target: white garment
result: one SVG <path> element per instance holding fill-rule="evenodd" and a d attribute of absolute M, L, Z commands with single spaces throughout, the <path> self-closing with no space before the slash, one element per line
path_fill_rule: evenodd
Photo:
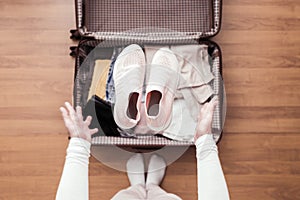
<path fill-rule="evenodd" d="M 213 138 L 213 134 L 207 134 L 200 137 L 195 143 L 196 147 L 197 167 L 197 173 L 198 179 L 197 183 L 198 187 L 198 200 L 228 200 L 230 199 L 227 186 L 218 155 L 218 149 Z"/>
<path fill-rule="evenodd" d="M 152 185 L 148 186 L 148 189 L 145 188 L 145 186 L 139 185 L 133 185 L 135 186 L 131 186 L 128 188 L 120 191 L 110 200 L 181 200 L 181 198 L 174 194 L 168 193 L 162 189 L 162 188 L 157 185 Z"/>
<path fill-rule="evenodd" d="M 202 136 L 195 142 L 196 148 L 198 183 L 198 200 L 228 200 L 229 196 L 226 183 L 218 156 L 217 146 L 216 145 L 211 134 Z M 80 138 L 71 138 L 68 149 L 64 168 L 57 192 L 56 196 L 56 200 L 88 200 L 88 167 L 90 151 L 90 143 Z M 123 190 L 116 194 L 115 196 L 124 194 L 124 200 L 127 195 L 137 195 L 136 198 L 129 199 L 127 200 L 140 199 L 140 196 L 143 189 L 136 187 L 131 187 L 126 190 L 130 192 L 129 194 Z M 178 199 L 178 197 L 169 193 L 165 193 L 157 187 L 150 191 L 158 194 L 156 195 L 164 194 L 168 194 L 169 198 L 174 197 L 173 199 Z"/>
<path fill-rule="evenodd" d="M 194 136 L 195 134 L 195 130 L 197 123 L 192 117 L 187 105 L 186 101 L 182 98 L 176 98 L 173 103 L 172 111 L 171 122 L 169 125 L 166 129 L 159 133 L 171 139 L 181 141 L 193 141 Z M 159 134 L 151 129 L 147 126 L 146 119 L 142 116 L 145 116 L 145 111 L 144 107 L 146 106 L 141 106 L 141 119 L 138 123 L 134 130 L 134 134 Z"/>
<path fill-rule="evenodd" d="M 167 137 L 174 140 L 185 141 L 193 141 L 194 135 L 195 135 L 195 131 L 197 124 L 192 117 L 188 108 L 185 100 L 181 98 L 182 99 L 175 99 L 173 103 L 172 118 L 172 120 L 169 126 L 164 130 L 162 134 Z"/>
<path fill-rule="evenodd" d="M 90 148 L 91 144 L 87 141 L 83 139 L 79 138 L 71 138 L 68 148 L 64 167 L 62 175 L 57 192 L 56 196 L 56 200 L 88 200 L 88 168 L 90 152 Z"/>

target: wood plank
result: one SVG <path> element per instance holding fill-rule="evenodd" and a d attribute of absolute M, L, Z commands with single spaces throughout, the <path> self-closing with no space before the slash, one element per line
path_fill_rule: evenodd
<path fill-rule="evenodd" d="M 1 198 L 4 199 L 16 200 L 21 199 L 30 199 L 34 200 L 43 199 L 55 199 L 55 190 L 56 192 L 58 182 L 57 177 L 53 177 L 46 175 L 44 176 L 39 176 L 35 177 L 31 176 L 26 176 L 10 177 L 12 176 L 5 177 L 1 177 L 0 181 L 1 189 Z M 49 182 L 51 182 L 54 184 L 49 184 Z"/>
<path fill-rule="evenodd" d="M 263 31 L 251 30 L 251 34 L 249 34 L 249 30 L 228 30 L 223 33 L 216 36 L 213 40 L 217 42 L 221 47 L 222 52 L 224 57 L 226 58 L 226 55 L 248 55 L 271 56 L 275 57 L 280 56 L 288 56 L 293 57 L 298 56 L 300 51 L 298 47 L 297 47 L 299 31 L 276 31 L 272 30 L 268 31 Z M 284 45 L 284 50 L 278 47 L 283 47 Z"/>
<path fill-rule="evenodd" d="M 276 30 L 269 31 L 251 30 L 251 34 L 249 34 L 249 30 L 238 30 L 234 29 L 236 30 L 227 30 L 225 33 L 217 35 L 214 40 L 216 41 L 220 41 L 220 45 L 221 47 L 226 44 L 237 45 L 248 45 L 249 48 L 254 47 L 252 48 L 256 47 L 257 51 L 255 52 L 258 54 L 260 49 L 265 50 L 268 54 L 270 48 L 274 48 L 282 45 L 283 46 L 287 45 L 286 46 L 285 48 L 295 47 L 300 40 L 298 36 L 299 34 L 299 30 L 293 31 L 292 30 L 286 31 L 274 31 Z M 264 48 L 257 48 L 254 44 L 258 44 L 263 45 Z M 250 49 L 244 49 L 250 51 L 252 50 Z M 299 49 L 298 51 L 295 52 L 299 52 Z M 242 43 L 240 42 L 243 41 Z M 299 54 L 294 54 L 297 55 Z"/>
<path fill-rule="evenodd" d="M 299 95 L 297 94 L 291 93 L 290 92 L 291 96 L 281 95 L 276 93 L 274 94 L 271 93 L 262 95 L 264 93 L 250 93 L 236 94 L 232 94 L 229 92 L 227 92 L 227 98 L 228 106 L 236 106 L 243 105 L 244 102 L 246 107 L 247 106 L 259 106 L 263 107 L 272 106 L 270 107 L 278 106 L 285 107 L 283 106 L 292 107 L 297 107 L 299 104 Z M 255 99 L 254 94 L 259 95 Z"/>
<path fill-rule="evenodd" d="M 230 20 L 223 19 L 224 23 L 223 22 L 222 28 L 225 30 L 254 30 L 252 29 L 259 30 L 268 31 L 275 30 L 279 31 L 290 30 L 295 30 L 299 31 L 299 20 L 294 18 L 279 19 L 275 19 L 271 18 L 267 19 L 262 17 L 258 17 L 254 16 L 248 17 L 246 19 L 241 16 L 240 18 L 234 18 Z M 248 23 L 250 21 L 253 23 Z"/>
<path fill-rule="evenodd" d="M 261 107 L 272 106 L 292 106 L 296 107 L 299 106 L 300 100 L 299 76 L 298 69 L 290 68 L 287 69 L 283 68 L 236 68 L 233 70 L 224 71 L 223 75 L 225 84 L 226 94 L 227 94 L 228 106 L 257 106 Z"/>
<path fill-rule="evenodd" d="M 60 112 L 58 112 L 58 107 L 57 109 L 52 111 L 53 112 L 41 112 L 40 108 L 35 106 L 36 107 L 0 107 L 0 119 L 7 120 L 34 120 L 38 118 L 38 119 L 43 120 L 59 120 L 60 116 Z"/>
<path fill-rule="evenodd" d="M 65 30 L 66 33 L 68 33 L 70 29 L 73 29 L 77 27 L 73 18 L 62 20 L 52 16 L 44 17 L 39 17 L 19 18 L 15 18 L 2 16 L 0 19 L 0 24 L 3 29 L 8 30 L 21 30 L 19 31 L 26 30 L 36 30 L 41 29 L 46 31 L 57 30 Z M 21 33 L 20 37 L 24 36 Z M 68 26 L 66 29 L 66 24 L 68 24 Z"/>
<path fill-rule="evenodd" d="M 250 4 L 250 6 L 254 5 L 265 6 L 273 6 L 275 5 L 281 7 L 279 6 L 294 5 L 299 5 L 299 4 L 298 0 L 263 0 L 259 1 L 247 0 L 232 0 L 229 2 L 224 3 L 224 5 L 236 5 L 248 7 Z M 267 14 L 266 12 L 265 14 Z"/>
<path fill-rule="evenodd" d="M 66 30 L 60 31 L 62 30 L 50 30 L 48 31 L 40 30 L 38 29 L 32 30 L 14 30 L 0 31 L 0 37 L 7 38 L 6 40 L 1 40 L 0 43 L 1 47 L 0 51 L 0 55 L 18 55 L 16 56 L 24 55 L 28 56 L 37 55 L 43 56 L 56 55 L 60 55 L 58 56 L 65 55 L 67 58 L 69 54 L 69 46 L 75 43 L 70 40 L 66 40 L 66 38 L 69 38 L 69 32 Z M 23 36 L 25 35 L 30 35 L 30 38 Z M 7 37 L 8 34 L 11 37 Z"/>
<path fill-rule="evenodd" d="M 288 132 L 293 133 L 299 133 L 300 127 L 299 122 L 300 124 L 300 119 L 280 119 L 274 118 L 276 119 L 270 119 L 260 120 L 260 121 L 256 119 L 230 119 L 226 120 L 225 124 L 224 131 L 228 131 L 236 133 L 244 133 L 255 132 L 266 133 L 270 132 L 271 129 L 274 134 L 277 133 L 284 133 Z M 252 125 L 255 124 L 255 126 Z"/>
<path fill-rule="evenodd" d="M 73 67 L 57 66 L 50 67 L 46 68 L 38 67 L 23 68 L 20 66 L 16 68 L 1 68 L 0 79 L 0 88 L 2 92 L 0 100 L 1 107 L 6 107 L 6 115 L 12 113 L 18 113 L 17 108 L 24 107 L 23 111 L 29 114 L 34 107 L 38 108 L 40 111 L 45 109 L 45 104 L 47 104 L 49 108 L 56 112 L 59 107 L 66 101 L 70 101 L 72 96 L 73 74 Z M 15 110 L 8 110 L 9 106 L 11 108 L 15 108 Z M 26 109 L 27 105 L 29 108 Z M 51 106 L 55 105 L 55 107 Z"/>
<path fill-rule="evenodd" d="M 265 44 L 264 40 L 250 43 L 252 44 L 247 44 L 248 41 L 251 41 L 251 38 L 242 40 L 237 43 L 234 42 L 230 43 L 224 42 L 224 39 L 217 39 L 217 35 L 215 40 L 221 47 L 222 53 L 223 51 L 223 55 L 226 59 L 226 55 L 232 54 L 240 56 L 247 55 L 255 56 L 256 55 L 269 57 L 270 56 L 276 57 L 279 56 L 290 56 L 294 57 L 298 55 L 299 55 L 299 49 L 297 46 L 284 44 L 280 45 L 279 43 L 277 46 L 275 44 L 279 42 L 277 41 L 270 42 L 273 44 Z M 272 34 L 272 32 L 268 33 L 263 33 L 256 35 L 258 36 L 268 34 Z M 278 47 L 281 46 L 286 46 L 284 50 Z M 227 37 L 233 37 L 229 35 L 228 35 Z"/>
<path fill-rule="evenodd" d="M 40 109 L 40 112 L 56 112 L 59 107 L 62 106 L 65 101 L 72 102 L 72 89 L 70 86 L 69 89 L 63 94 L 57 93 L 53 93 L 53 96 L 49 95 L 49 93 L 30 94 L 19 94 L 3 95 L 0 102 L 8 107 L 32 107 L 33 104 Z M 26 111 L 30 113 L 30 110 Z"/>
<path fill-rule="evenodd" d="M 261 175 L 279 175 L 292 174 L 296 176 L 300 176 L 300 161 L 280 161 L 274 160 L 252 161 L 237 161 L 231 160 L 231 161 L 223 159 L 223 169 L 227 176 L 234 175 L 254 175 L 252 174 Z"/>
<path fill-rule="evenodd" d="M 29 71 L 33 72 L 37 72 L 37 70 L 47 70 L 47 68 L 51 69 L 54 71 L 61 69 L 65 69 L 67 71 L 61 73 L 72 73 L 75 59 L 72 58 L 65 55 L 59 55 L 55 56 L 51 55 L 46 55 L 41 58 L 40 56 L 36 55 L 30 55 L 26 56 L 22 55 L 17 56 L 5 55 L 0 55 L 0 58 L 2 62 L 0 63 L 1 69 L 1 76 L 2 74 L 12 72 L 11 77 L 5 77 L 8 78 L 13 78 L 19 74 L 12 70 L 17 70 L 18 73 L 20 69 L 21 70 L 25 72 Z M 4 78 L 4 76 L 0 78 Z"/>
<path fill-rule="evenodd" d="M 0 71 L 1 75 L 0 74 L 2 84 L 13 85 L 15 80 L 16 81 L 27 81 L 29 82 L 28 86 L 32 86 L 32 82 L 36 81 L 40 81 L 43 80 L 44 82 L 51 81 L 51 78 L 54 79 L 60 80 L 67 81 L 71 83 L 73 82 L 72 78 L 74 77 L 73 72 L 74 71 L 72 66 L 68 67 L 58 66 L 55 67 L 48 67 L 44 68 L 36 67 L 31 67 L 27 69 L 21 68 L 6 68 L 2 69 L 1 67 Z M 21 84 L 20 82 L 19 82 L 15 84 Z M 65 80 L 62 78 L 65 77 Z"/>
<path fill-rule="evenodd" d="M 224 16 L 230 18 L 239 17 L 245 19 L 249 18 L 247 17 L 252 17 L 263 18 L 267 21 L 268 20 L 274 18 L 278 21 L 278 18 L 287 19 L 297 19 L 299 17 L 299 13 L 300 7 L 298 3 L 281 5 L 279 6 L 275 3 L 271 5 L 248 5 L 246 6 L 240 3 L 235 5 L 231 4 L 231 5 L 226 4 L 222 7 L 224 12 L 229 12 Z M 265 13 L 266 10 L 270 10 L 272 12 Z M 254 24 L 254 22 L 250 20 L 251 24 Z M 298 26 L 299 29 L 299 23 L 297 26 Z"/>
<path fill-rule="evenodd" d="M 55 108 L 55 113 L 57 109 L 57 120 L 49 120 L 45 121 L 45 119 L 37 119 L 40 116 L 33 116 L 35 119 L 25 120 L 24 119 L 20 120 L 1 120 L 0 123 L 0 135 L 10 135 L 19 136 L 23 134 L 24 134 L 24 130 L 26 130 L 26 134 L 46 134 L 44 135 L 62 133 L 67 133 L 64 127 L 63 121 L 59 115 L 59 109 L 58 111 L 59 106 L 58 106 L 56 107 Z"/>
<path fill-rule="evenodd" d="M 0 0 L 0 4 L 1 6 L 8 5 L 22 6 L 23 5 L 33 5 L 31 4 L 38 5 L 42 5 L 46 6 L 51 5 L 58 5 L 56 6 L 63 5 L 69 5 L 70 7 L 73 6 L 73 2 L 69 0 L 70 1 L 53 0 L 41 0 L 37 2 L 38 1 L 32 0 L 28 0 L 25 2 L 21 0 L 8 1 L 6 0 Z"/>
<path fill-rule="evenodd" d="M 299 115 L 300 111 L 300 107 L 227 107 L 227 118 L 225 124 L 224 131 L 234 133 L 247 133 L 256 132 L 265 133 L 269 133 L 271 129 L 273 133 L 299 133 L 300 127 L 300 119 Z M 255 126 L 252 125 L 255 124 Z"/>
<path fill-rule="evenodd" d="M 46 44 L 50 45 L 54 43 L 61 43 L 67 45 L 67 44 L 72 42 L 72 40 L 65 40 L 69 37 L 69 32 L 65 30 L 51 30 L 47 31 L 39 29 L 35 29 L 37 30 L 2 30 L 0 32 L 0 36 L 3 37 L 9 35 L 6 40 L 1 40 L 0 43 L 2 45 L 6 44 L 7 45 L 16 45 L 21 43 L 19 42 L 23 42 L 21 47 L 32 44 L 31 47 L 38 46 L 38 44 Z M 30 38 L 24 37 L 21 36 L 24 35 L 30 35 Z M 33 43 L 36 45 L 32 45 Z M 54 54 L 50 54 L 48 55 L 52 55 Z"/>
<path fill-rule="evenodd" d="M 293 30 L 298 31 L 300 30 L 299 23 L 299 19 L 290 17 L 291 18 L 285 18 L 282 14 L 282 18 L 273 18 L 271 17 L 267 18 L 264 16 L 257 16 L 257 12 L 255 15 L 245 16 L 240 10 L 236 10 L 236 12 L 235 13 L 232 17 L 232 18 L 228 16 L 228 17 L 222 19 L 223 23 L 222 24 L 222 30 L 253 30 L 270 31 L 274 30 L 278 31 Z M 230 7 L 229 9 L 235 10 Z M 249 13 L 247 12 L 243 12 L 247 14 Z"/>
<path fill-rule="evenodd" d="M 228 118 L 233 119 L 252 119 L 263 120 L 272 118 L 277 119 L 283 119 L 281 118 L 290 119 L 300 119 L 300 107 L 286 107 L 288 106 L 280 107 L 279 106 L 273 107 L 259 107 L 257 106 L 253 107 L 249 107 L 243 106 L 245 107 L 228 107 L 227 112 L 226 114 Z"/>
<path fill-rule="evenodd" d="M 270 68 L 274 69 L 275 68 L 280 68 L 289 70 L 289 68 L 299 68 L 300 59 L 300 55 L 292 55 L 294 56 L 286 55 L 275 56 L 271 55 L 267 56 L 263 55 L 237 55 L 231 54 L 233 55 L 227 54 L 229 55 L 224 56 L 222 60 L 225 68 L 224 73 L 226 73 L 230 70 L 234 70 L 244 68 L 250 69 L 257 68 L 261 69 Z"/>
<path fill-rule="evenodd" d="M 281 176 L 283 175 L 255 175 L 247 176 L 234 175 L 226 177 L 229 184 L 228 184 L 230 189 L 231 199 L 238 199 L 249 200 L 254 198 L 261 199 L 271 200 L 276 199 L 285 199 L 289 200 L 296 199 L 300 195 L 299 190 L 299 176 L 295 177 L 296 176 L 287 175 Z"/>
<path fill-rule="evenodd" d="M 268 133 L 249 133 L 237 134 L 229 132 L 224 132 L 222 140 L 219 144 L 219 156 L 225 166 L 226 162 L 239 161 L 253 161 L 257 162 L 262 161 L 284 161 L 282 162 L 291 161 L 291 162 L 300 160 L 299 150 L 300 152 L 300 137 L 299 133 L 290 133 L 274 134 L 273 131 Z M 226 169 L 226 167 L 223 168 Z M 227 173 L 227 171 L 224 172 Z"/>
<path fill-rule="evenodd" d="M 22 30 L 20 31 L 29 30 L 38 30 L 36 29 L 45 30 L 65 30 L 67 24 L 69 29 L 76 27 L 75 20 L 75 5 L 70 2 L 66 1 L 57 2 L 43 1 L 36 2 L 23 4 L 25 3 L 18 1 L 13 1 L 12 3 L 4 2 L 0 2 L 0 23 L 1 27 L 5 30 Z M 16 12 L 19 15 L 15 15 Z M 68 32 L 68 30 L 65 31 Z"/>
<path fill-rule="evenodd" d="M 300 85 L 298 79 L 299 81 L 300 76 L 298 73 L 300 72 L 300 68 L 291 68 L 293 69 L 280 68 L 272 69 L 268 68 L 266 69 L 262 67 L 260 68 L 248 69 L 240 68 L 236 68 L 233 70 L 231 70 L 224 72 L 224 79 L 228 80 L 227 88 L 233 85 L 235 87 L 240 87 L 238 86 L 246 87 L 244 86 L 250 87 L 254 85 L 258 86 L 265 87 L 266 84 L 271 86 L 271 85 L 275 87 L 278 86 L 278 87 L 283 86 L 293 86 L 298 87 L 296 86 Z"/>
<path fill-rule="evenodd" d="M 33 73 L 31 77 L 32 78 L 23 76 L 23 80 L 19 81 L 20 80 L 14 80 L 16 81 L 11 80 L 8 82 L 4 80 L 0 82 L 4 84 L 2 84 L 1 88 L 4 92 L 5 91 L 3 95 L 11 95 L 16 94 L 15 88 L 19 89 L 18 94 L 18 95 L 22 95 L 26 94 L 31 95 L 42 95 L 45 97 L 44 95 L 48 93 L 48 94 L 65 93 L 69 89 L 72 84 L 72 78 L 74 77 L 69 76 L 69 80 L 58 82 L 56 78 L 56 80 L 42 80 L 42 77 L 35 76 Z M 31 79 L 36 79 L 34 80 L 26 80 L 26 78 Z"/>
<path fill-rule="evenodd" d="M 49 4 L 46 6 L 43 4 L 33 3 L 35 4 L 3 4 L 0 8 L 0 15 L 1 17 L 14 18 L 23 18 L 27 19 L 33 17 L 47 18 L 52 17 L 52 19 L 57 19 L 55 20 L 61 19 L 61 23 L 65 21 L 63 20 L 69 19 L 73 19 L 73 15 L 75 11 L 75 10 L 71 8 L 76 7 L 68 4 L 61 3 L 63 4 Z M 19 13 L 16 16 L 15 13 Z M 26 23 L 30 23 L 29 21 Z"/>

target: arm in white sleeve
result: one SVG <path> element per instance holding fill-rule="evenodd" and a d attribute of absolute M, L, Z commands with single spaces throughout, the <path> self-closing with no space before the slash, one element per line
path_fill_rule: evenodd
<path fill-rule="evenodd" d="M 220 161 L 218 155 L 218 150 L 214 140 L 212 134 L 205 134 L 197 139 L 195 143 L 196 147 L 197 166 L 198 186 L 198 200 L 230 200 L 229 195 L 224 175 L 222 169 Z"/>
<path fill-rule="evenodd" d="M 90 148 L 91 144 L 87 141 L 83 139 L 74 137 L 70 140 L 67 152 L 66 158 L 62 175 L 57 192 L 56 196 L 56 200 L 88 200 L 88 169 L 90 152 Z"/>

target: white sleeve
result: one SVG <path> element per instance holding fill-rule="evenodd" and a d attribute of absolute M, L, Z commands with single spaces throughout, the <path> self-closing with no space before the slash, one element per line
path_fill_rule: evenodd
<path fill-rule="evenodd" d="M 218 155 L 218 150 L 214 140 L 212 134 L 205 134 L 196 140 L 195 144 L 196 146 L 197 167 L 198 185 L 198 200 L 230 200 L 227 186 Z"/>
<path fill-rule="evenodd" d="M 83 139 L 79 138 L 71 138 L 67 151 L 67 153 L 63 171 L 62 175 L 57 192 L 56 196 L 56 200 L 88 200 L 88 169 L 90 152 L 90 148 L 91 144 L 87 141 Z"/>

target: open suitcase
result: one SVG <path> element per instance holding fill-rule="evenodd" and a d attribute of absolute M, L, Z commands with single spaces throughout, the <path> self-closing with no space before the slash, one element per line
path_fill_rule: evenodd
<path fill-rule="evenodd" d="M 74 92 L 73 101 L 74 106 L 80 105 L 84 108 L 88 107 L 91 100 L 92 99 L 100 104 L 98 108 L 93 102 L 91 108 L 84 110 L 84 115 L 92 115 L 100 125 L 101 132 L 92 138 L 92 145 L 113 145 L 145 147 L 176 146 L 187 146 L 194 143 L 191 141 L 180 141 L 174 140 L 158 135 L 137 135 L 134 137 L 121 137 L 119 129 L 114 121 L 111 109 L 111 105 L 104 100 L 98 97 L 90 96 L 90 91 L 95 68 L 95 61 L 100 59 L 105 60 L 111 59 L 115 49 L 126 46 L 130 44 L 137 44 L 143 47 L 149 45 L 182 45 L 193 44 L 206 45 L 208 53 L 211 58 L 210 64 L 212 73 L 215 78 L 209 83 L 215 94 L 219 96 L 219 103 L 214 112 L 212 129 L 215 141 L 218 142 L 221 138 L 224 123 L 226 107 L 224 106 L 226 101 L 225 96 L 225 92 L 221 75 L 222 74 L 221 53 L 220 47 L 214 42 L 207 39 L 219 33 L 221 22 L 221 0 L 154 0 L 148 1 L 126 0 L 75 0 L 76 14 L 76 29 L 71 31 L 71 39 L 79 40 L 78 46 L 70 47 L 71 53 L 69 54 L 75 58 Z M 105 116 L 98 115 L 97 110 L 99 108 Z"/>

